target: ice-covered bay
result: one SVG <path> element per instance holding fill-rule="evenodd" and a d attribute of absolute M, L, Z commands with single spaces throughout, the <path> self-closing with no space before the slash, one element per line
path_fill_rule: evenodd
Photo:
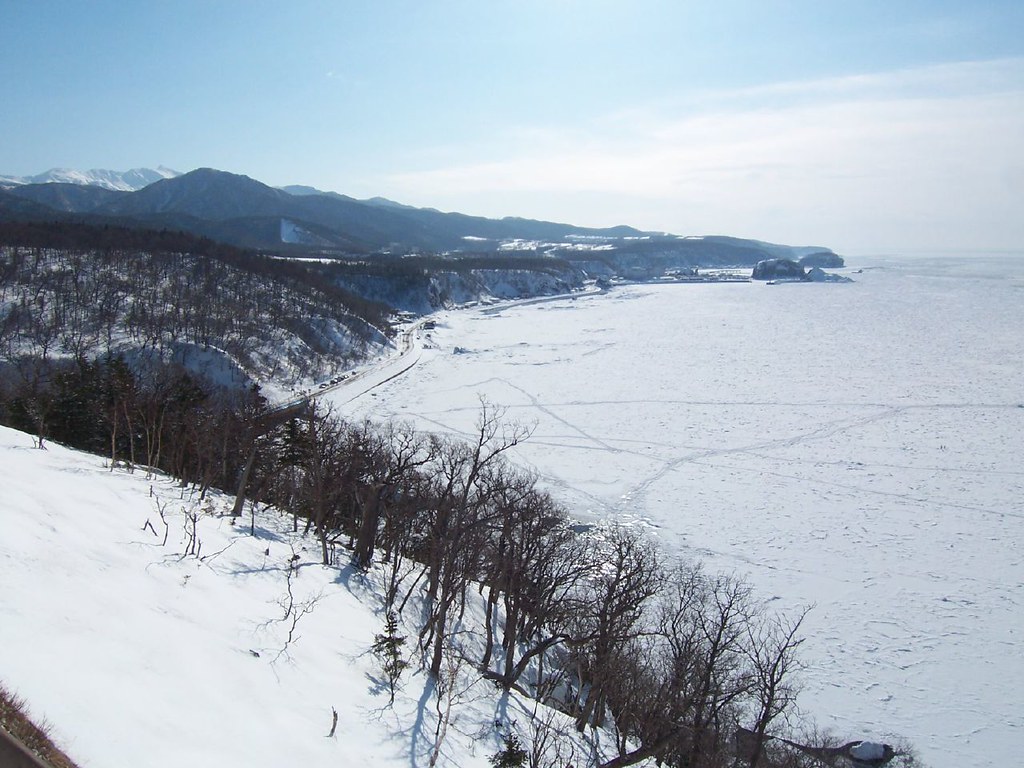
<path fill-rule="evenodd" d="M 1024 465 L 1024 259 L 957 260 L 865 260 L 854 284 L 775 285 L 737 284 L 635 286 L 572 299 L 443 313 L 411 370 L 358 396 L 351 388 L 331 395 L 343 415 L 409 419 L 430 430 L 469 432 L 483 397 L 534 430 L 515 458 L 533 469 L 572 512 L 582 517 L 617 518 L 648 524 L 670 553 L 703 558 L 710 567 L 745 573 L 761 595 L 787 610 L 814 603 L 806 628 L 803 709 L 845 739 L 899 733 L 911 739 L 932 766 L 1014 765 L 1024 737 Z"/>

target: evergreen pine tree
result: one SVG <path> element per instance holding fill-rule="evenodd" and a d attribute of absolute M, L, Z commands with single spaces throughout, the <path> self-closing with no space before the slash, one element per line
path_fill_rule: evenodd
<path fill-rule="evenodd" d="M 384 632 L 376 635 L 372 649 L 380 661 L 382 671 L 388 684 L 390 695 L 389 703 L 393 704 L 396 691 L 402 674 L 408 666 L 408 662 L 403 659 L 402 650 L 407 638 L 398 634 L 399 627 L 397 617 L 394 611 L 389 610 L 386 614 Z"/>
<path fill-rule="evenodd" d="M 523 748 L 516 734 L 509 731 L 503 735 L 504 747 L 489 758 L 490 764 L 496 768 L 524 768 L 527 764 L 529 757 L 528 753 Z"/>

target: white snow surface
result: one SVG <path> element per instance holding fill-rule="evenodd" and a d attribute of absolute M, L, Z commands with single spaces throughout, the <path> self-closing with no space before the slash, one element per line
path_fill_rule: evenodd
<path fill-rule="evenodd" d="M 850 755 L 859 760 L 869 761 L 883 759 L 885 752 L 885 745 L 875 742 L 862 742 L 851 747 L 849 751 Z"/>
<path fill-rule="evenodd" d="M 976 260 L 963 262 L 874 260 L 849 284 L 782 285 L 740 284 L 632 286 L 594 295 L 440 313 L 432 330 L 410 329 L 401 359 L 353 377 L 326 394 L 344 415 L 406 418 L 434 431 L 467 432 L 483 395 L 535 429 L 515 458 L 536 469 L 556 497 L 582 519 L 615 517 L 646 524 L 669 551 L 748 576 L 762 596 L 784 611 L 815 603 L 805 628 L 802 710 L 843 739 L 883 742 L 889 732 L 906 736 L 932 767 L 1015 765 L 1024 726 L 1024 656 L 1020 653 L 1024 594 L 1024 469 L 1023 260 Z M 324 568 L 273 514 L 258 518 L 257 538 L 222 515 L 231 499 L 188 500 L 171 481 L 104 469 L 102 459 L 62 449 L 34 450 L 29 436 L 0 428 L 0 679 L 29 699 L 33 712 L 54 722 L 58 739 L 82 765 L 424 766 L 433 732 L 433 701 L 423 676 L 411 676 L 391 711 L 371 678 L 376 669 L 368 650 L 382 622 L 372 582 L 346 569 Z M 499 746 L 491 723 L 504 706 L 485 685 L 460 710 L 443 752 L 443 765 L 483 766 Z M 277 660 L 287 629 L 277 622 L 293 545 L 300 556 L 298 599 L 323 595 L 314 612 L 300 620 L 296 642 Z M 200 509 L 201 558 L 185 556 L 184 510 Z M 164 532 L 150 488 L 162 501 L 170 528 L 166 547 L 143 524 Z M 530 713 L 514 698 L 506 705 L 509 718 L 528 724 Z M 328 740 L 331 706 L 339 711 L 338 736 Z"/>
<path fill-rule="evenodd" d="M 310 232 L 302 226 L 291 220 L 286 218 L 282 218 L 280 224 L 280 238 L 283 243 L 313 245 L 329 245 L 328 241 Z"/>
<path fill-rule="evenodd" d="M 349 766 L 426 766 L 434 739 L 436 716 L 432 685 L 422 673 L 410 671 L 391 709 L 370 647 L 383 626 L 377 574 L 319 565 L 317 545 L 291 532 L 291 521 L 271 512 L 256 517 L 256 536 L 249 536 L 249 515 L 231 525 L 231 497 L 191 498 L 169 479 L 106 469 L 101 458 L 50 444 L 47 450 L 34 449 L 30 436 L 0 426 L 0 681 L 28 701 L 31 714 L 51 722 L 57 742 L 84 768 L 211 766 L 257 768 Z M 438 765 L 485 768 L 501 744 L 493 724 L 497 718 L 528 727 L 534 707 L 513 695 L 505 699 L 467 670 L 460 676 L 459 695 Z M 295 552 L 300 557 L 294 583 L 295 604 L 319 600 L 296 624 L 295 640 L 282 654 L 290 623 L 281 621 L 288 562 Z M 198 514 L 199 556 L 188 555 L 186 512 Z M 339 712 L 337 733 L 329 739 L 333 707 Z M 169 525 L 166 546 L 158 502 Z M 569 721 L 556 714 L 556 725 L 571 732 Z"/>
<path fill-rule="evenodd" d="M 1016 764 L 1024 737 L 1024 466 L 1024 258 L 875 259 L 852 265 L 855 284 L 720 284 L 631 286 L 604 294 L 439 313 L 433 330 L 423 331 L 404 374 L 328 394 L 344 416 L 407 419 L 429 430 L 468 434 L 484 397 L 533 429 L 533 437 L 516 449 L 515 460 L 533 470 L 570 512 L 584 519 L 615 518 L 648 524 L 668 552 L 747 577 L 762 597 L 784 612 L 814 605 L 804 625 L 802 711 L 845 741 L 904 735 L 933 768 Z"/>

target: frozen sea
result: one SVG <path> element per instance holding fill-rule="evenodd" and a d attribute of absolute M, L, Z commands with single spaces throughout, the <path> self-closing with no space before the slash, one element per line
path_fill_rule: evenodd
<path fill-rule="evenodd" d="M 761 596 L 785 612 L 814 605 L 805 625 L 802 711 L 844 740 L 902 734 L 935 768 L 1018 764 L 1024 730 L 1024 257 L 849 259 L 850 284 L 682 284 L 621 286 L 606 294 L 444 312 L 421 340 L 412 369 L 363 393 L 350 387 L 332 395 L 345 416 L 404 419 L 430 430 L 466 434 L 479 413 L 481 398 L 506 409 L 506 418 L 531 426 L 533 434 L 513 458 L 531 469 L 572 514 L 585 519 L 620 519 L 648 527 L 670 553 L 745 576 Z"/>

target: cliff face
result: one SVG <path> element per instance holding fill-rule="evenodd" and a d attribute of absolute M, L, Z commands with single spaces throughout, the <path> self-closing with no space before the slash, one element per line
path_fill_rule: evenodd
<path fill-rule="evenodd" d="M 493 300 L 505 300 L 553 295 L 572 292 L 583 287 L 586 275 L 582 270 L 562 264 L 559 268 L 541 269 L 486 268 L 438 270 L 399 278 L 379 275 L 355 275 L 344 278 L 341 282 L 342 286 L 370 300 L 382 303 L 401 311 L 424 314 L 443 308 L 474 302 Z"/>

